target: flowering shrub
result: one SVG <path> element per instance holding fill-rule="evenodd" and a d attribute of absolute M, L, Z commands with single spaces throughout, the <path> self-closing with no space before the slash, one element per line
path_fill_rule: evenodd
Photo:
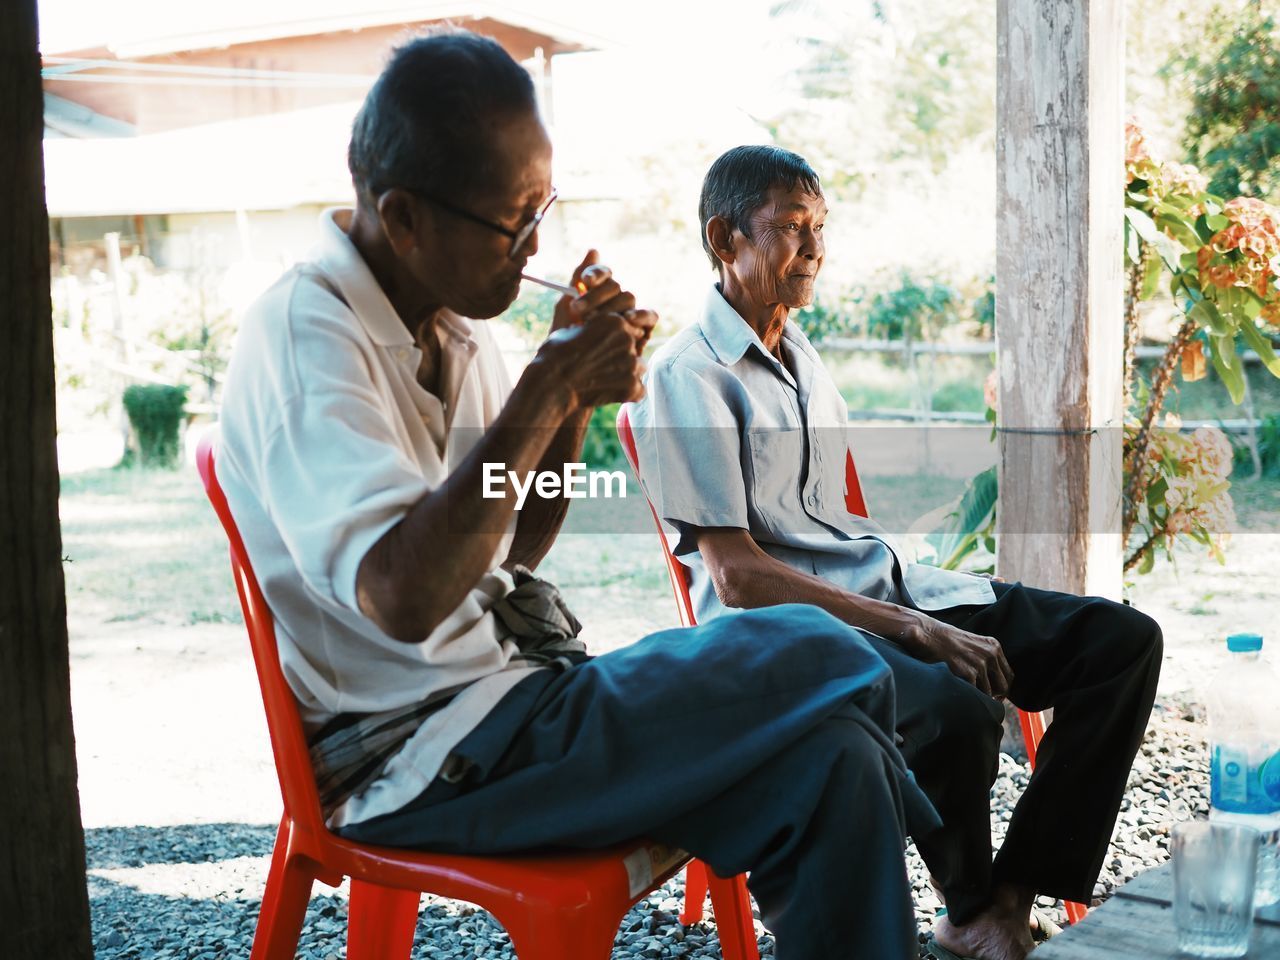
<path fill-rule="evenodd" d="M 1130 278 L 1125 314 L 1125 474 L 1124 536 L 1126 544 L 1137 544 L 1126 557 L 1125 569 L 1150 570 L 1159 545 L 1169 554 L 1178 536 L 1203 544 L 1222 562 L 1224 537 L 1234 521 L 1228 481 L 1232 463 L 1231 444 L 1219 430 L 1202 428 L 1189 437 L 1178 432 L 1176 418 L 1157 428 L 1166 394 L 1178 365 L 1189 380 L 1201 376 L 1205 352 L 1236 404 L 1244 398 L 1245 382 L 1239 347 L 1252 348 L 1272 375 L 1280 376 L 1280 363 L 1264 328 L 1280 327 L 1280 210 L 1253 198 L 1235 198 L 1225 203 L 1208 192 L 1208 180 L 1193 166 L 1160 161 L 1152 156 L 1139 126 L 1132 120 L 1126 127 L 1126 253 Z M 1164 276 L 1185 318 L 1148 384 L 1136 383 L 1134 356 L 1137 334 L 1136 304 L 1155 295 Z"/>
<path fill-rule="evenodd" d="M 1160 202 L 1170 197 L 1198 197 L 1207 193 L 1209 180 L 1193 166 L 1170 161 L 1157 162 L 1149 153 L 1143 132 L 1137 123 L 1131 119 L 1126 124 L 1125 132 L 1126 146 L 1125 168 L 1126 172 L 1126 186 L 1133 192 L 1144 196 L 1147 202 Z M 1134 180 L 1139 181 L 1139 188 L 1134 188 Z M 1198 208 L 1199 204 L 1192 204 L 1189 208 Z"/>
<path fill-rule="evenodd" d="M 1151 433 L 1151 452 L 1146 465 L 1146 507 L 1143 526 L 1148 532 L 1148 541 L 1136 552 L 1138 573 L 1145 573 L 1153 567 L 1157 550 L 1162 548 L 1170 559 L 1179 536 L 1204 545 L 1219 562 L 1225 562 L 1224 548 L 1235 525 L 1234 507 L 1229 491 L 1229 477 L 1233 467 L 1233 449 L 1225 434 L 1219 428 L 1203 426 L 1190 433 L 1182 432 L 1179 419 L 1171 414 L 1166 416 L 1164 427 Z M 1126 440 L 1130 442 L 1137 429 L 1136 421 L 1126 425 Z"/>
<path fill-rule="evenodd" d="M 1191 166 L 1154 160 L 1138 125 L 1132 121 L 1126 126 L 1126 249 L 1131 281 L 1126 321 L 1130 338 L 1136 337 L 1134 305 L 1155 295 L 1164 276 L 1169 275 L 1169 289 L 1185 313 L 1184 326 L 1171 344 L 1171 366 L 1201 331 L 1216 370 L 1236 404 L 1244 398 L 1244 375 L 1237 348 L 1240 344 L 1255 351 L 1272 374 L 1280 377 L 1280 366 L 1269 338 L 1258 327 L 1259 320 L 1271 328 L 1280 324 L 1280 210 L 1255 198 L 1236 198 L 1225 203 L 1207 192 L 1207 179 Z M 1156 391 L 1154 413 L 1158 413 L 1164 394 Z"/>
<path fill-rule="evenodd" d="M 1220 429 L 1205 426 L 1187 435 L 1172 415 L 1158 428 L 1165 396 L 1177 368 L 1189 380 L 1202 377 L 1206 352 L 1236 404 L 1244 398 L 1245 380 L 1238 345 L 1254 350 L 1268 371 L 1280 378 L 1280 367 L 1269 334 L 1280 325 L 1280 210 L 1254 198 L 1236 198 L 1225 203 L 1208 192 L 1208 180 L 1193 166 L 1153 158 L 1140 127 L 1130 120 L 1125 130 L 1125 249 L 1128 271 L 1125 317 L 1124 398 L 1124 569 L 1145 573 L 1153 567 L 1159 548 L 1170 558 L 1180 537 L 1206 547 L 1219 562 L 1225 562 L 1223 548 L 1235 523 L 1229 480 L 1234 458 L 1230 442 Z M 928 537 L 942 565 L 963 569 L 985 545 L 994 527 L 996 500 L 992 470 L 975 476 L 940 528 Z M 1164 277 L 1184 319 L 1148 383 L 1137 377 L 1137 303 L 1155 296 Z M 995 423 L 998 400 L 995 373 L 983 384 L 989 422 Z"/>
<path fill-rule="evenodd" d="M 1197 251 L 1196 262 L 1201 288 L 1209 296 L 1217 299 L 1241 295 L 1234 288 L 1240 287 L 1255 294 L 1262 302 L 1259 316 L 1271 325 L 1280 325 L 1280 302 L 1274 298 L 1276 281 L 1280 279 L 1280 234 L 1276 231 L 1280 212 L 1260 200 L 1240 197 L 1228 202 L 1223 208 L 1222 216 L 1229 222 Z"/>

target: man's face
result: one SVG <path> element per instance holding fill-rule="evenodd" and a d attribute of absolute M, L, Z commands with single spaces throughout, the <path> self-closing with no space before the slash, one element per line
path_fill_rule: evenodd
<path fill-rule="evenodd" d="M 424 262 L 417 265 L 421 279 L 443 304 L 463 316 L 482 319 L 500 315 L 517 297 L 525 263 L 539 248 L 536 230 L 513 260 L 509 255 L 512 239 L 486 226 L 455 215 L 435 206 L 425 221 L 429 236 L 422 246 Z M 495 159 L 493 175 L 475 196 L 442 198 L 473 214 L 516 232 L 533 218 L 551 194 L 551 144 L 539 119 L 532 112 L 504 118 L 493 126 L 490 148 Z"/>
<path fill-rule="evenodd" d="M 734 230 L 735 259 L 726 267 L 734 274 L 734 278 L 752 300 L 763 305 L 781 305 L 793 310 L 813 302 L 815 279 L 822 265 L 825 253 L 823 230 L 827 207 L 822 194 L 809 194 L 799 187 L 792 190 L 777 185 L 769 190 L 763 205 L 749 216 L 749 237 Z"/>

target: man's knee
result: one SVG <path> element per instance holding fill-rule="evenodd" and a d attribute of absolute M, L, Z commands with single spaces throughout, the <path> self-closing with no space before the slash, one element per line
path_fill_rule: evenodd
<path fill-rule="evenodd" d="M 758 652 L 768 658 L 783 657 L 791 661 L 812 664 L 816 671 L 833 676 L 854 671 L 863 672 L 888 673 L 888 667 L 865 633 L 815 606 L 807 604 L 784 604 L 745 612 L 734 616 L 744 625 L 751 624 L 751 629 L 742 632 L 754 636 Z"/>
<path fill-rule="evenodd" d="M 927 743 L 921 744 L 922 751 L 946 760 L 948 766 L 962 766 L 994 771 L 998 764 L 999 748 L 1003 732 L 1004 706 L 964 681 L 954 678 L 954 682 L 943 683 L 929 704 L 930 728 L 918 732 L 916 736 L 927 738 Z"/>
<path fill-rule="evenodd" d="M 809 604 L 786 604 L 771 608 L 786 624 L 790 642 L 802 646 L 810 655 L 827 651 L 836 652 L 852 647 L 861 652 L 871 653 L 878 661 L 881 657 L 876 653 L 866 632 L 843 621 L 822 609 Z"/>
<path fill-rule="evenodd" d="M 1158 668 L 1163 656 L 1163 638 L 1160 626 L 1153 618 L 1131 606 L 1099 599 L 1098 617 L 1105 622 L 1099 625 L 1102 629 L 1088 631 L 1101 641 L 1094 646 L 1095 656 L 1104 658 L 1116 673 L 1128 670 Z"/>
<path fill-rule="evenodd" d="M 1163 654 L 1163 638 L 1162 631 L 1158 623 L 1150 616 L 1130 606 L 1125 606 L 1132 634 L 1136 639 L 1142 653 L 1147 657 L 1159 660 Z"/>

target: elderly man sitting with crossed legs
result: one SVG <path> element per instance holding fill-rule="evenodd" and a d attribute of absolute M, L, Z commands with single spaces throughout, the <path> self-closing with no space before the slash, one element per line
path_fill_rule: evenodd
<path fill-rule="evenodd" d="M 1088 903 L 1100 871 L 1130 769 L 1153 704 L 1162 655 L 1161 629 L 1150 618 L 1125 605 L 999 582 L 909 562 L 879 523 L 847 513 L 843 493 L 847 446 L 845 401 L 791 313 L 812 302 L 815 279 L 824 262 L 826 204 L 817 174 L 800 156 L 772 146 L 743 146 L 721 155 L 705 176 L 700 205 L 703 247 L 718 277 L 697 319 L 655 353 L 646 382 L 648 395 L 630 410 L 644 485 L 663 522 L 673 551 L 690 569 L 698 622 L 721 623 L 726 613 L 800 603 L 812 605 L 867 633 L 894 673 L 897 690 L 896 727 L 907 763 L 941 816 L 944 828 L 914 838 L 948 907 L 931 943 L 935 956 L 1022 960 L 1033 948 L 1031 911 L 1037 893 Z M 989 790 L 997 771 L 1004 698 L 1029 711 L 1054 708 L 1054 719 L 1040 746 L 1036 770 L 1011 819 L 1004 844 L 991 861 Z"/>

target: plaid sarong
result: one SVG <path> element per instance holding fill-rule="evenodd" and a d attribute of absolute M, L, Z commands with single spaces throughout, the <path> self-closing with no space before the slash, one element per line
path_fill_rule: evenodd
<path fill-rule="evenodd" d="M 316 733 L 308 746 L 324 817 L 379 777 L 387 764 L 428 717 L 445 707 L 464 686 L 438 692 L 422 702 L 391 710 L 365 714 L 346 713 L 333 718 Z M 564 670 L 572 663 L 565 654 L 585 652 L 585 644 L 577 639 L 582 627 L 554 585 L 533 575 L 528 569 L 518 565 L 513 570 L 514 587 L 492 607 L 500 628 L 499 640 L 513 639 L 521 651 L 511 660 L 531 665 L 545 665 Z M 465 762 L 451 753 L 439 775 L 448 780 L 458 780 L 465 772 Z"/>

